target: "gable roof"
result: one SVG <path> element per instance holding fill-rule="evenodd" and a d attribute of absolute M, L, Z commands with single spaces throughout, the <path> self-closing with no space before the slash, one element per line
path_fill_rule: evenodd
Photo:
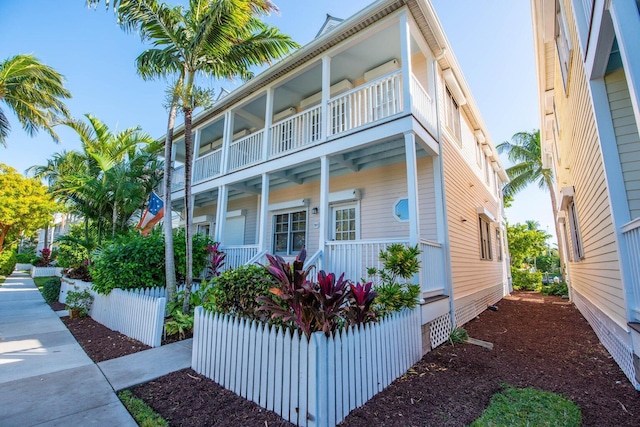
<path fill-rule="evenodd" d="M 317 34 L 316 34 L 315 38 L 317 38 L 329 32 L 334 28 L 338 26 L 340 23 L 344 21 L 344 19 L 339 18 L 332 16 L 329 14 L 327 14 L 326 18 L 324 23 Z"/>

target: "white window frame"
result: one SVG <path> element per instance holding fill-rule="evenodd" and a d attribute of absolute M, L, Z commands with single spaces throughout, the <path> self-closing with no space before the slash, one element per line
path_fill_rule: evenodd
<path fill-rule="evenodd" d="M 567 205 L 567 212 L 569 228 L 569 232 L 571 237 L 571 243 L 573 258 L 574 262 L 579 262 L 585 258 L 583 244 L 580 231 L 578 220 L 577 212 L 575 203 L 575 199 L 572 198 Z"/>
<path fill-rule="evenodd" d="M 499 262 L 503 260 L 503 250 L 502 233 L 500 228 L 496 227 L 495 231 L 497 248 L 496 249 L 496 260 Z"/>
<path fill-rule="evenodd" d="M 484 155 L 484 169 L 485 181 L 486 185 L 490 187 L 491 184 L 490 179 L 490 173 L 492 169 L 491 166 L 491 161 L 490 161 L 488 156 Z"/>
<path fill-rule="evenodd" d="M 482 169 L 482 163 L 484 154 L 483 150 L 482 145 L 479 140 L 475 137 L 476 149 L 476 162 L 478 166 Z"/>
<path fill-rule="evenodd" d="M 491 261 L 493 258 L 492 250 L 491 233 L 491 222 L 481 216 L 478 216 L 479 232 L 479 239 L 480 259 L 482 260 Z"/>
<path fill-rule="evenodd" d="M 355 208 L 355 238 L 347 240 L 339 240 L 342 241 L 349 241 L 360 240 L 360 205 L 359 201 L 355 202 L 330 204 L 331 214 L 332 236 L 332 240 L 337 241 L 336 237 L 336 215 L 338 210 L 344 210 L 348 209 Z"/>
<path fill-rule="evenodd" d="M 570 71 L 572 48 L 565 10 L 561 0 L 556 0 L 555 38 L 557 51 L 563 82 L 565 93 L 568 91 L 569 71 Z"/>
<path fill-rule="evenodd" d="M 396 206 L 399 202 L 403 200 L 407 200 L 407 204 L 409 203 L 409 199 L 407 195 L 402 197 L 398 197 L 395 201 L 392 206 L 392 215 L 395 220 L 401 223 L 405 223 L 409 222 L 409 218 L 405 219 L 403 219 L 399 218 L 396 214 Z"/>
<path fill-rule="evenodd" d="M 461 123 L 460 108 L 452 93 L 449 88 L 445 86 L 445 123 L 447 128 L 450 132 L 457 140 L 462 145 L 461 130 Z"/>
<path fill-rule="evenodd" d="M 304 231 L 305 239 L 305 246 L 307 246 L 307 240 L 309 233 L 309 211 L 307 207 L 302 208 L 291 209 L 274 212 L 272 214 L 272 241 L 271 245 L 272 249 L 272 253 L 285 256 L 296 255 L 299 250 L 294 250 L 292 247 L 292 230 L 291 223 L 293 214 L 301 212 L 305 212 L 305 227 Z M 276 252 L 276 217 L 282 215 L 289 215 L 289 221 L 287 233 L 287 248 L 286 252 Z M 282 234 L 281 232 L 277 234 Z"/>

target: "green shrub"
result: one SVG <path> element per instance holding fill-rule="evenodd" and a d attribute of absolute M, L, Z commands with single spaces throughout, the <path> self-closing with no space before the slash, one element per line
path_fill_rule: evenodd
<path fill-rule="evenodd" d="M 462 343 L 466 342 L 469 338 L 468 334 L 466 330 L 462 328 L 456 328 L 450 332 L 449 340 L 452 345 L 455 344 Z"/>
<path fill-rule="evenodd" d="M 13 250 L 7 249 L 0 253 L 0 275 L 8 276 L 14 271 L 16 263 L 16 255 Z"/>
<path fill-rule="evenodd" d="M 42 293 L 44 298 L 47 303 L 53 302 L 58 300 L 61 286 L 61 280 L 58 278 L 51 278 L 46 281 L 43 285 Z"/>
<path fill-rule="evenodd" d="M 560 282 L 558 283 L 552 282 L 547 285 L 542 285 L 539 289 L 542 295 L 546 295 L 559 296 L 568 295 L 568 285 L 564 282 Z"/>
<path fill-rule="evenodd" d="M 16 262 L 22 264 L 31 264 L 35 262 L 39 257 L 33 253 L 20 253 L 16 255 Z"/>
<path fill-rule="evenodd" d="M 187 333 L 193 332 L 194 322 L 194 316 L 192 313 L 184 314 L 178 309 L 173 312 L 170 319 L 165 322 L 165 330 L 168 335 L 178 335 L 179 339 L 184 339 Z"/>
<path fill-rule="evenodd" d="M 513 288 L 516 290 L 532 291 L 536 291 L 541 286 L 542 280 L 542 273 L 538 272 L 534 273 L 524 270 L 519 270 L 512 267 L 511 271 L 513 283 Z"/>
<path fill-rule="evenodd" d="M 254 319 L 263 317 L 263 312 L 258 311 L 260 304 L 255 300 L 260 296 L 269 296 L 269 291 L 274 285 L 274 281 L 271 275 L 266 272 L 264 268 L 256 265 L 244 265 L 223 272 L 213 280 L 213 285 L 209 288 L 208 293 L 209 305 L 205 304 L 205 308 L 218 312 L 228 314 Z"/>
<path fill-rule="evenodd" d="M 126 235 L 117 238 L 112 242 L 104 247 L 101 253 L 94 258 L 90 271 L 93 281 L 93 289 L 102 294 L 108 294 L 113 288 L 130 289 L 136 288 L 164 286 L 165 282 L 164 251 L 164 238 L 160 229 L 156 228 L 148 236 L 144 237 L 133 231 Z M 197 233 L 193 238 L 193 273 L 197 274 L 205 268 L 208 253 L 206 249 L 210 243 L 210 239 Z M 179 281 L 184 280 L 186 268 L 185 243 L 184 230 L 174 230 L 174 240 L 176 275 Z"/>

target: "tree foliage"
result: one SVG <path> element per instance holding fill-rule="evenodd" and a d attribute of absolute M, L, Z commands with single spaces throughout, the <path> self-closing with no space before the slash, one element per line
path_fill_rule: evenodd
<path fill-rule="evenodd" d="M 51 220 L 56 208 L 56 204 L 48 193 L 46 187 L 37 180 L 25 177 L 9 166 L 0 163 L 0 252 L 6 247 L 18 241 L 21 234 L 29 235 L 48 224 Z"/>
<path fill-rule="evenodd" d="M 547 248 L 546 242 L 550 235 L 543 231 L 537 228 L 537 223 L 522 224 L 518 223 L 514 225 L 507 225 L 507 234 L 512 267 L 521 268 L 526 266 L 528 260 L 532 260 L 546 252 Z"/>

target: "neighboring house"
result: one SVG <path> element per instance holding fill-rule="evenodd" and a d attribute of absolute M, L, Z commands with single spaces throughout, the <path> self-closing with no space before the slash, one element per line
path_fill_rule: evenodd
<path fill-rule="evenodd" d="M 45 246 L 51 249 L 57 248 L 57 243 L 55 241 L 57 237 L 65 235 L 69 232 L 71 225 L 81 222 L 81 218 L 77 215 L 66 213 L 55 213 L 53 216 L 53 222 L 49 227 L 38 230 L 36 253 L 37 255 Z"/>
<path fill-rule="evenodd" d="M 307 263 L 356 281 L 366 277 L 366 267 L 378 266 L 378 252 L 394 242 L 421 247 L 422 271 L 416 279 L 422 286 L 425 350 L 448 339 L 452 324 L 462 325 L 510 292 L 501 188 L 508 179 L 431 3 L 424 0 L 379 0 L 345 21 L 330 16 L 315 40 L 224 97 L 194 119 L 193 219 L 195 231 L 206 233 L 222 243 L 230 266 L 262 260 L 266 252 L 292 259 L 304 245 L 308 252 Z M 184 168 L 179 166 L 173 174 L 174 210 L 182 210 Z M 184 160 L 184 128 L 175 131 L 175 161 Z"/>
<path fill-rule="evenodd" d="M 558 208 L 557 216 L 565 249 L 566 271 L 572 299 L 593 328 L 601 341 L 634 385 L 640 389 L 640 254 L 640 142 L 638 125 L 640 121 L 640 2 L 633 0 L 532 0 L 532 9 L 540 102 L 542 151 L 544 164 L 553 170 L 556 179 Z"/>

